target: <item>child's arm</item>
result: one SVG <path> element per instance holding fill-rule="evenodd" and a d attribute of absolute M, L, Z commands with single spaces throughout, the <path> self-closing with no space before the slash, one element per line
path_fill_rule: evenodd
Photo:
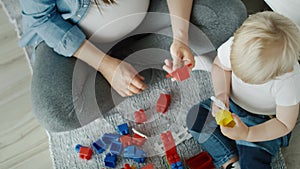
<path fill-rule="evenodd" d="M 231 69 L 226 67 L 221 64 L 219 59 L 220 58 L 216 57 L 213 64 L 212 69 L 212 79 L 214 88 L 215 96 L 215 97 L 223 102 L 226 106 L 227 108 L 229 105 L 229 100 L 231 85 Z"/>
<path fill-rule="evenodd" d="M 282 106 L 277 106 L 276 111 L 276 118 L 271 119 L 266 122 L 249 128 L 248 135 L 246 139 L 245 140 L 250 142 L 265 141 L 275 139 L 283 136 L 291 132 L 295 125 L 297 120 L 299 109 L 299 102 L 297 105 L 284 107 Z"/>
<path fill-rule="evenodd" d="M 289 133 L 294 127 L 296 123 L 298 115 L 299 107 L 299 102 L 297 105 L 284 107 L 282 106 L 277 106 L 276 111 L 276 118 L 271 119 L 263 123 L 251 127 L 247 127 L 240 119 L 239 117 L 233 114 L 232 114 L 236 124 L 233 128 L 225 127 L 221 126 L 221 130 L 224 135 L 232 139 L 237 140 L 245 140 L 251 142 L 255 142 L 272 140 L 283 136 Z"/>

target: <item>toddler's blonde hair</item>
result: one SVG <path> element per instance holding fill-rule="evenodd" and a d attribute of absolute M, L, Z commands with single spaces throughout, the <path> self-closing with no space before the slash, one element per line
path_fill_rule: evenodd
<path fill-rule="evenodd" d="M 261 84 L 293 70 L 293 66 L 296 64 L 300 54 L 300 34 L 298 29 L 292 21 L 285 17 L 277 13 L 265 11 L 267 12 L 261 12 L 250 16 L 235 33 L 233 43 L 231 47 L 231 53 L 230 57 L 232 70 L 240 79 L 247 83 L 254 84 Z"/>

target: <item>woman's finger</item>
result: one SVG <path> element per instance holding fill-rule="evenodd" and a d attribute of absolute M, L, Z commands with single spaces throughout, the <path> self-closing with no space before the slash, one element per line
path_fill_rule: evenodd
<path fill-rule="evenodd" d="M 147 86 L 146 85 L 138 76 L 136 76 L 132 79 L 131 84 L 137 88 L 142 90 L 146 89 Z"/>
<path fill-rule="evenodd" d="M 128 90 L 135 94 L 140 93 L 141 93 L 142 90 L 138 88 L 133 85 L 129 85 L 128 88 Z"/>

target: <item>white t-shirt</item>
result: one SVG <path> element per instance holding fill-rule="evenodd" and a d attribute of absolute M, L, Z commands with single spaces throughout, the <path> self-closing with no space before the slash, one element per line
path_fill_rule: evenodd
<path fill-rule="evenodd" d="M 300 1 L 298 0 L 265 0 L 266 3 L 270 6 L 272 10 L 285 16 L 292 20 L 298 27 L 299 29 L 300 27 L 300 16 L 299 12 L 300 8 Z"/>
<path fill-rule="evenodd" d="M 115 41 L 120 39 L 124 36 L 131 32 L 141 23 L 145 16 L 149 6 L 149 0 L 122 0 L 118 1 L 114 4 L 106 4 L 99 0 L 101 12 L 99 11 L 96 4 L 92 3 L 90 8 L 82 19 L 79 23 L 79 26 L 90 39 L 89 40 L 96 43 L 107 43 Z"/>
<path fill-rule="evenodd" d="M 231 97 L 233 101 L 246 110 L 255 114 L 272 115 L 276 114 L 276 105 L 283 106 L 289 106 L 296 105 L 300 100 L 300 67 L 298 63 L 295 63 L 293 71 L 280 76 L 263 84 L 253 85 L 255 84 L 249 84 L 244 82 L 240 79 L 232 72 L 231 93 Z M 218 57 L 222 65 L 227 68 L 231 70 L 230 55 L 231 47 L 233 40 L 232 36 L 228 41 L 221 45 L 218 49 Z"/>

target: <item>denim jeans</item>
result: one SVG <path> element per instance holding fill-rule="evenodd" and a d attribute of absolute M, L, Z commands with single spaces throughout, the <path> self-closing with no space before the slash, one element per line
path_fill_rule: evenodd
<path fill-rule="evenodd" d="M 287 146 L 291 134 L 286 135 L 286 136 L 269 141 L 257 142 L 249 142 L 242 140 L 238 140 L 236 141 L 228 138 L 221 133 L 220 128 L 216 123 L 215 119 L 212 115 L 211 110 L 211 100 L 207 99 L 191 108 L 187 116 L 187 125 L 191 134 L 198 142 L 202 147 L 206 151 L 212 156 L 215 166 L 219 167 L 234 156 L 238 156 L 240 165 L 242 169 L 251 169 L 255 168 L 259 169 L 261 168 L 266 169 L 271 168 L 270 164 L 272 158 L 278 151 L 281 146 Z M 257 115 L 249 112 L 243 109 L 236 104 L 230 99 L 230 111 L 235 114 L 239 116 L 244 123 L 248 126 L 253 126 L 264 122 L 270 119 L 270 116 L 261 115 Z"/>

